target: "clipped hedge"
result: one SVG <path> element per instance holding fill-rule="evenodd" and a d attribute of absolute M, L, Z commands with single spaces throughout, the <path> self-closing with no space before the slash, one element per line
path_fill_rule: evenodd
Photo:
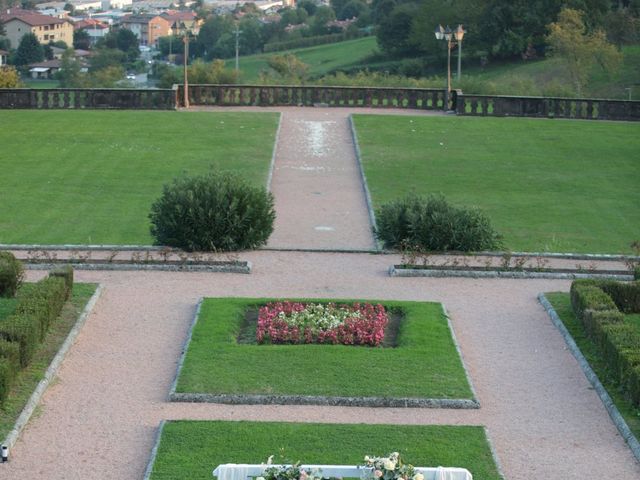
<path fill-rule="evenodd" d="M 11 386 L 13 381 L 14 371 L 8 359 L 0 357 L 0 404 L 2 404 L 6 399 L 10 391 Z"/>
<path fill-rule="evenodd" d="M 608 367 L 635 406 L 640 406 L 640 331 L 634 326 L 624 322 L 624 314 L 619 310 L 626 309 L 626 313 L 640 313 L 640 309 L 635 302 L 635 295 L 640 286 L 637 282 L 626 283 L 606 280 L 575 280 L 571 286 L 571 301 L 574 312 L 581 321 L 588 335 L 599 349 Z"/>
<path fill-rule="evenodd" d="M 253 187 L 234 174 L 213 173 L 197 176 L 184 176 L 174 179 L 173 183 L 164 186 L 163 194 L 152 206 L 149 217 L 151 221 L 151 233 L 155 239 L 156 244 L 181 248 L 187 251 L 232 251 L 256 248 L 265 244 L 273 230 L 275 215 L 273 195 L 262 187 Z"/>
<path fill-rule="evenodd" d="M 452 206 L 442 195 L 433 195 L 426 197 L 411 195 L 383 205 L 378 210 L 376 215 L 377 225 L 376 235 L 384 244 L 386 248 L 412 248 L 429 251 L 456 251 L 465 252 L 472 251 L 495 250 L 501 246 L 500 236 L 494 230 L 488 217 L 481 211 L 475 208 L 464 208 Z"/>
<path fill-rule="evenodd" d="M 74 278 L 74 271 L 71 265 L 64 265 L 56 268 L 49 273 L 49 277 L 62 278 L 64 282 L 65 288 L 65 300 L 68 300 L 71 294 L 73 288 Z"/>
<path fill-rule="evenodd" d="M 20 369 L 26 367 L 30 362 L 37 348 L 45 336 L 52 321 L 59 316 L 72 286 L 73 278 L 73 271 L 66 268 L 59 274 L 55 273 L 44 279 L 24 289 L 18 291 L 15 312 L 7 318 L 0 322 L 0 404 L 4 401 L 12 382 Z"/>
<path fill-rule="evenodd" d="M 0 297 L 13 297 L 16 293 L 22 283 L 24 276 L 24 268 L 22 264 L 12 253 L 4 251 L 0 251 Z"/>

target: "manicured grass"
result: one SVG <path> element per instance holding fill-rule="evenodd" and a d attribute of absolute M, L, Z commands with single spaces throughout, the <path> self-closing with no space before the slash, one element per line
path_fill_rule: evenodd
<path fill-rule="evenodd" d="M 152 204 L 161 194 L 162 186 L 185 171 L 192 174 L 205 172 L 210 168 L 235 171 L 257 186 L 266 182 L 278 118 L 276 113 L 243 113 L 116 111 L 0 111 L 0 143 L 2 150 L 0 159 L 0 243 L 77 244 L 151 244 L 148 215 Z"/>
<path fill-rule="evenodd" d="M 276 455 L 274 462 L 286 461 L 292 463 L 362 465 L 364 455 L 386 455 L 393 451 L 398 451 L 406 462 L 422 467 L 435 466 L 452 466 L 466 468 L 472 473 L 474 480 L 500 480 L 483 428 L 475 426 L 428 426 L 341 424 L 309 424 L 257 422 L 187 421 L 166 422 L 151 478 L 155 480 L 200 479 L 209 479 L 214 468 L 223 463 L 263 463 L 271 455 Z M 284 451 L 284 460 L 279 456 Z"/>
<path fill-rule="evenodd" d="M 318 77 L 338 69 L 351 67 L 361 63 L 369 56 L 378 50 L 375 36 L 305 48 L 240 57 L 239 62 L 241 73 L 241 82 L 246 83 L 256 83 L 262 70 L 269 70 L 267 61 L 270 56 L 290 54 L 294 54 L 303 62 L 309 66 L 309 76 Z M 232 68 L 234 60 L 227 60 L 227 67 Z"/>
<path fill-rule="evenodd" d="M 177 392 L 225 394 L 252 394 L 399 397 L 432 398 L 471 398 L 472 394 L 440 304 L 416 302 L 380 302 L 388 308 L 399 308 L 406 314 L 398 334 L 396 348 L 377 348 L 336 345 L 262 345 L 240 344 L 236 341 L 246 309 L 266 303 L 269 299 L 211 298 L 204 301 L 177 386 Z"/>
<path fill-rule="evenodd" d="M 0 441 L 4 439 L 11 430 L 29 398 L 38 384 L 72 328 L 86 304 L 95 291 L 97 285 L 77 283 L 73 287 L 71 299 L 65 305 L 61 314 L 51 325 L 44 342 L 40 344 L 29 366 L 20 371 L 9 395 L 4 404 L 0 409 Z M 22 288 L 29 288 L 29 284 L 25 284 Z M 0 322 L 5 317 L 0 314 Z"/>
<path fill-rule="evenodd" d="M 441 192 L 455 204 L 481 207 L 489 216 L 495 228 L 503 235 L 506 250 L 611 253 L 630 253 L 630 243 L 640 237 L 640 156 L 640 125 L 632 123 L 598 122 L 532 119 L 378 116 L 356 115 L 355 120 L 367 178 L 375 207 L 413 191 L 424 194 Z"/>
<path fill-rule="evenodd" d="M 600 355 L 599 350 L 587 335 L 582 323 L 574 314 L 571 305 L 569 293 L 545 293 L 546 297 L 553 306 L 560 318 L 603 385 L 613 400 L 618 409 L 636 438 L 640 439 L 640 409 L 634 407 L 623 395 L 617 382 L 617 374 L 610 371 L 607 367 L 604 358 Z M 625 322 L 637 325 L 640 329 L 640 315 L 625 315 Z"/>

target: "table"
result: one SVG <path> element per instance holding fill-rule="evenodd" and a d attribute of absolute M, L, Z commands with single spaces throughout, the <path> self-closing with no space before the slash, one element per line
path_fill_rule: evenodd
<path fill-rule="evenodd" d="M 266 469 L 273 467 L 279 468 L 283 465 L 250 464 L 221 464 L 213 470 L 212 475 L 220 480 L 246 480 L 250 477 L 256 477 L 261 476 Z M 364 478 L 370 475 L 372 469 L 368 467 L 358 466 L 336 465 L 306 465 L 299 465 L 302 469 L 313 471 L 320 471 L 323 477 L 348 478 Z M 467 469 L 452 467 L 415 467 L 415 471 L 423 474 L 426 480 L 474 480 L 471 474 Z"/>

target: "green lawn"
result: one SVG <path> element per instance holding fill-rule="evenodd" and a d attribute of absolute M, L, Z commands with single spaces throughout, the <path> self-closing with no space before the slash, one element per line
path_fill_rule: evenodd
<path fill-rule="evenodd" d="M 440 304 L 416 302 L 382 302 L 386 307 L 399 309 L 406 313 L 394 348 L 377 348 L 336 345 L 262 345 L 238 344 L 236 340 L 247 308 L 267 303 L 268 299 L 210 298 L 203 303 L 199 320 L 195 327 L 177 387 L 177 392 L 232 394 L 355 396 L 433 398 L 471 398 L 472 394 Z"/>
<path fill-rule="evenodd" d="M 303 62 L 309 65 L 309 76 L 318 77 L 341 68 L 348 68 L 362 63 L 368 56 L 377 51 L 377 45 L 375 35 L 354 40 L 316 46 L 312 47 L 240 57 L 239 62 L 241 73 L 241 83 L 255 83 L 258 79 L 260 72 L 269 69 L 267 59 L 271 56 L 282 55 L 290 53 L 295 55 Z M 233 68 L 234 60 L 227 60 L 227 68 Z"/>
<path fill-rule="evenodd" d="M 573 313 L 569 293 L 546 293 L 545 295 L 554 308 L 567 329 L 612 399 L 634 435 L 640 439 L 640 409 L 634 407 L 622 394 L 617 383 L 617 373 L 613 375 L 606 366 L 604 358 L 600 355 L 599 350 L 587 335 L 583 325 Z M 625 315 L 625 322 L 637 325 L 640 329 L 640 314 Z"/>
<path fill-rule="evenodd" d="M 536 119 L 380 116 L 355 115 L 355 120 L 368 183 L 375 207 L 414 191 L 424 194 L 441 192 L 455 204 L 480 207 L 488 214 L 497 230 L 504 235 L 505 248 L 518 251 L 580 252 L 601 253 L 630 253 L 630 243 L 640 237 L 640 124 Z"/>
<path fill-rule="evenodd" d="M 403 460 L 416 466 L 452 466 L 466 468 L 472 473 L 474 480 L 500 480 L 483 427 L 473 426 L 409 426 L 405 425 L 321 424 L 203 421 L 169 421 L 165 425 L 151 477 L 154 480 L 183 480 L 209 479 L 214 468 L 223 463 L 263 463 L 271 455 L 275 455 L 274 462 L 287 461 L 293 463 L 363 465 L 365 455 L 383 456 L 398 450 Z M 284 460 L 279 456 L 284 452 Z"/>
<path fill-rule="evenodd" d="M 151 244 L 148 216 L 151 205 L 161 194 L 163 185 L 182 172 L 201 173 L 211 168 L 236 171 L 253 184 L 265 185 L 278 119 L 277 114 L 267 113 L 156 112 L 138 111 L 0 111 L 0 146 L 0 206 L 0 243 L 77 244 Z"/>
<path fill-rule="evenodd" d="M 91 284 L 74 283 L 71 300 L 64 307 L 62 313 L 51 325 L 44 342 L 40 344 L 29 366 L 19 372 L 18 376 L 6 401 L 0 409 L 0 442 L 12 429 L 16 420 L 39 382 L 71 330 L 88 301 L 95 291 L 97 285 Z M 15 305 L 15 300 L 0 299 L 0 321 L 10 314 Z M 11 308 L 2 309 L 2 304 L 13 304 Z M 29 288 L 29 284 L 24 284 L 22 288 Z"/>

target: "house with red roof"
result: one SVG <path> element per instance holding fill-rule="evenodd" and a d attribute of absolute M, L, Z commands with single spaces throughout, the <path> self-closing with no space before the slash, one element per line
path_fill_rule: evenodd
<path fill-rule="evenodd" d="M 4 12 L 0 13 L 0 20 L 4 25 L 6 36 L 10 41 L 13 48 L 17 48 L 22 38 L 26 34 L 31 33 L 35 34 L 41 44 L 46 44 L 52 41 L 63 41 L 70 47 L 73 42 L 73 27 L 71 22 L 66 19 L 57 18 L 41 14 L 34 11 L 15 8 L 2 11 Z"/>

